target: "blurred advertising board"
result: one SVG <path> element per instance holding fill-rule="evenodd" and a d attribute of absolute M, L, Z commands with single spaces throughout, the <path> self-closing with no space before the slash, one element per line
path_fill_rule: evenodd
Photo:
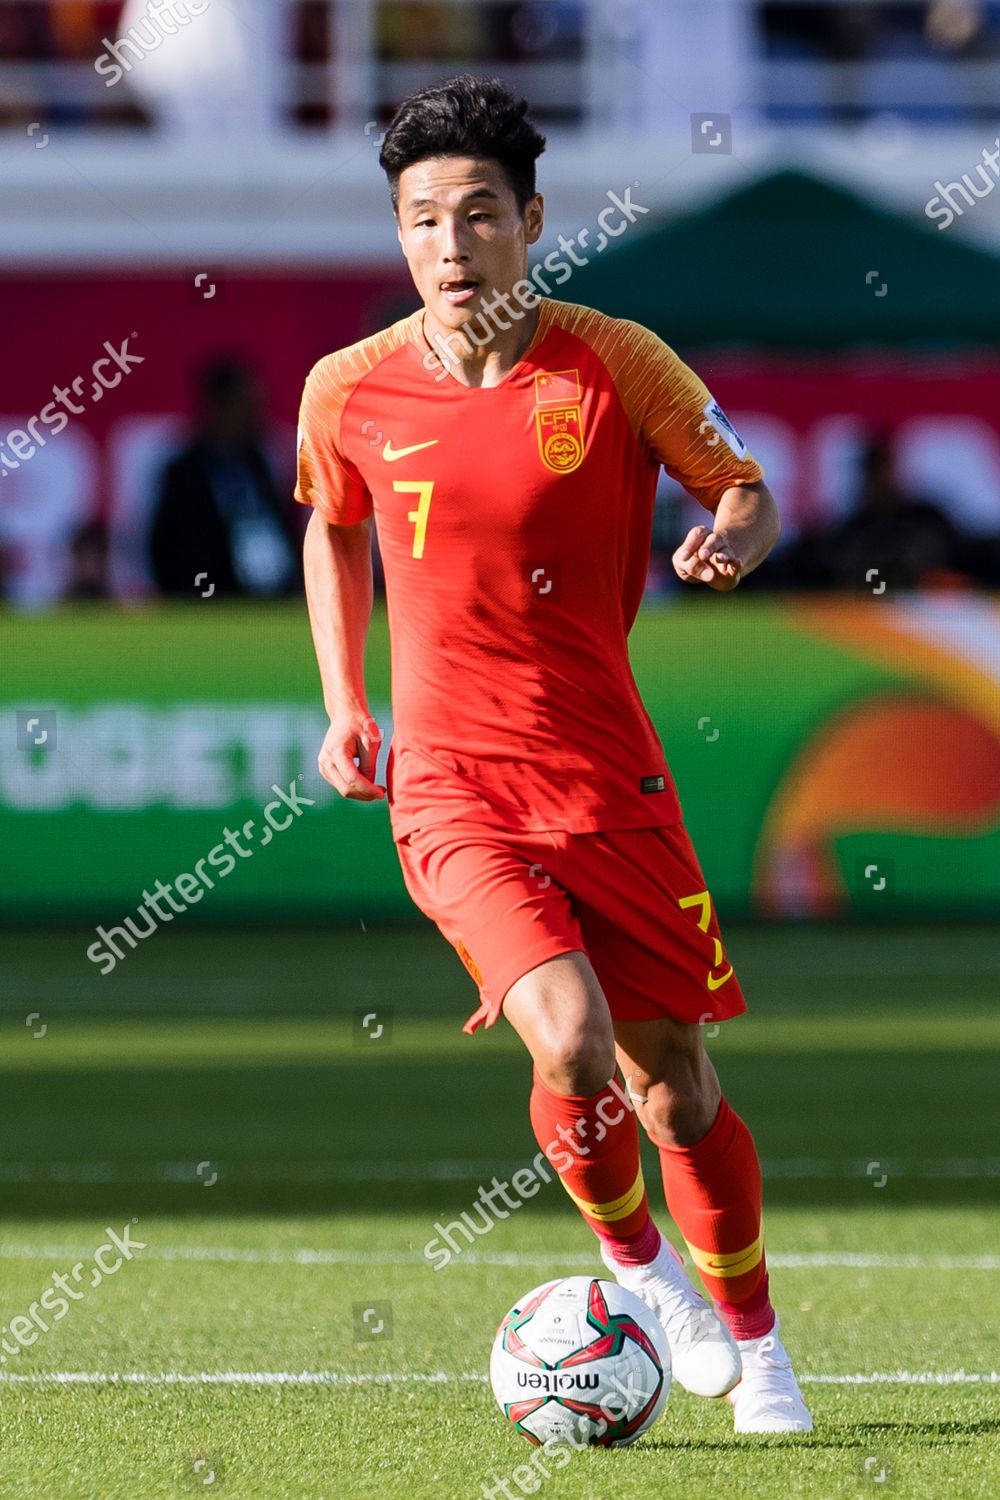
<path fill-rule="evenodd" d="M 415 915 L 399 877 L 385 806 L 344 803 L 319 779 L 315 763 L 325 726 L 303 605 L 251 609 L 207 600 L 195 605 L 121 610 L 98 606 L 0 619 L 0 652 L 6 665 L 0 702 L 0 913 L 6 921 L 120 923 L 157 885 L 188 875 L 176 913 L 163 896 L 164 920 L 362 920 Z M 1000 904 L 1000 602 L 979 594 L 857 599 L 689 598 L 642 611 L 631 639 L 636 676 L 678 781 L 687 820 L 718 906 L 725 914 L 790 919 L 858 916 L 949 919 L 994 914 Z M 378 609 L 370 639 L 368 676 L 371 707 L 390 738 L 385 612 Z"/>

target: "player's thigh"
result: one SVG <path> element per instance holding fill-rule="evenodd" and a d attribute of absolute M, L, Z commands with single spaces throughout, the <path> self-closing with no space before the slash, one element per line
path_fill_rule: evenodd
<path fill-rule="evenodd" d="M 464 1028 L 469 1032 L 484 1022 L 488 1027 L 498 1019 L 504 999 L 522 977 L 562 955 L 583 950 L 582 938 L 566 892 L 555 880 L 540 874 L 541 864 L 530 840 L 509 838 L 502 830 L 455 822 L 419 830 L 399 842 L 397 848 L 404 880 L 411 897 L 450 942 L 480 990 L 480 1007 Z"/>
<path fill-rule="evenodd" d="M 662 828 L 644 828 L 576 836 L 570 841 L 564 860 L 553 871 L 570 893 L 586 948 L 616 1023 L 667 1020 L 683 1027 L 724 1020 L 746 1009 L 739 981 L 725 951 L 711 899 L 701 870 L 683 824 Z M 667 1029 L 663 1032 L 678 1039 L 695 1034 Z"/>

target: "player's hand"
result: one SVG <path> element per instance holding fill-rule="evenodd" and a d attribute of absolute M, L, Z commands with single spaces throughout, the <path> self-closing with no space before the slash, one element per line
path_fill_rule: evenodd
<path fill-rule="evenodd" d="M 702 524 L 691 529 L 684 541 L 673 555 L 673 565 L 678 577 L 686 583 L 703 583 L 718 591 L 730 591 L 740 583 L 742 563 L 722 532 L 713 531 Z"/>
<path fill-rule="evenodd" d="M 318 758 L 318 767 L 325 780 L 345 798 L 363 801 L 382 800 L 386 794 L 384 788 L 375 784 L 372 779 L 381 742 L 381 733 L 376 722 L 367 709 L 358 708 L 332 718 Z"/>

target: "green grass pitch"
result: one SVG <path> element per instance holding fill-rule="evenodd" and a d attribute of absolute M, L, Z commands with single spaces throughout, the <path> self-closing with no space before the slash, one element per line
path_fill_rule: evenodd
<path fill-rule="evenodd" d="M 241 1500 L 474 1500 L 499 1483 L 552 1500 L 811 1496 L 984 1497 L 998 1493 L 998 1215 L 996 937 L 984 928 L 733 929 L 728 938 L 752 1011 L 708 1041 L 732 1103 L 752 1123 L 766 1168 L 766 1223 L 775 1298 L 817 1425 L 808 1438 L 734 1439 L 728 1403 L 699 1401 L 676 1389 L 653 1431 L 626 1452 L 584 1451 L 546 1476 L 527 1465 L 533 1451 L 501 1421 L 484 1378 L 493 1331 L 510 1302 L 538 1281 L 599 1266 L 589 1234 L 554 1183 L 438 1272 L 421 1255 L 435 1228 L 472 1206 L 478 1184 L 528 1163 L 537 1152 L 525 1115 L 530 1070 L 510 1031 L 461 1036 L 475 993 L 457 962 L 431 929 L 159 932 L 105 980 L 85 960 L 86 932 L 0 936 L 0 1195 L 0 1324 L 25 1315 L 55 1274 L 90 1265 L 109 1228 L 146 1246 L 0 1367 L 0 1493 L 8 1500 L 174 1500 L 193 1492 Z M 647 1160 L 651 1201 L 663 1209 L 655 1161 Z"/>

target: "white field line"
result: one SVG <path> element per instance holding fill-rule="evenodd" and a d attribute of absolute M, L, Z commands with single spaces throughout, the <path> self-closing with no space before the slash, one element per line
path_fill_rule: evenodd
<path fill-rule="evenodd" d="M 194 1373 L 164 1372 L 60 1372 L 25 1374 L 0 1373 L 0 1385 L 36 1385 L 261 1386 L 280 1385 L 321 1386 L 353 1386 L 375 1384 L 414 1384 L 487 1383 L 488 1375 L 479 1373 L 359 1372 L 310 1371 L 302 1372 L 248 1372 L 223 1371 Z M 963 1369 L 951 1372 L 902 1370 L 870 1373 L 805 1373 L 797 1376 L 801 1384 L 938 1386 L 979 1384 L 1000 1385 L 1000 1372 L 968 1372 Z"/>
<path fill-rule="evenodd" d="M 311 1163 L 279 1161 L 259 1163 L 212 1164 L 232 1184 L 265 1183 L 379 1182 L 388 1184 L 453 1181 L 464 1182 L 490 1181 L 494 1175 L 507 1177 L 529 1164 L 524 1161 L 440 1159 L 400 1164 L 382 1161 Z M 812 1158 L 765 1158 L 762 1163 L 764 1176 L 789 1180 L 840 1179 L 872 1179 L 874 1172 L 892 1177 L 913 1177 L 925 1180 L 971 1180 L 1000 1178 L 1000 1157 L 909 1159 L 884 1157 L 879 1160 Z M 115 1184 L 178 1182 L 205 1186 L 193 1162 L 126 1163 L 106 1161 L 47 1162 L 0 1161 L 0 1182 L 39 1182 Z"/>
<path fill-rule="evenodd" d="M 316 1249 L 262 1250 L 204 1246 L 151 1246 L 142 1252 L 142 1261 L 248 1264 L 270 1265 L 387 1267 L 429 1265 L 428 1261 L 419 1250 L 382 1255 L 359 1251 Z M 845 1252 L 768 1253 L 768 1267 L 779 1269 L 921 1270 L 970 1272 L 1000 1270 L 1000 1255 L 939 1256 Z M 595 1256 L 549 1253 L 478 1253 L 470 1251 L 455 1255 L 454 1265 L 513 1267 L 550 1267 L 588 1271 L 596 1268 Z M 65 1261 L 85 1253 L 78 1247 L 0 1243 L 0 1260 Z"/>

